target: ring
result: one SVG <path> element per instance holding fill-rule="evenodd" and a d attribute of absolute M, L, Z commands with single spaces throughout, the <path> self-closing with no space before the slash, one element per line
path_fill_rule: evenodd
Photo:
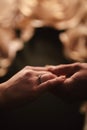
<path fill-rule="evenodd" d="M 42 82 L 41 75 L 39 75 L 38 78 L 38 83 L 41 84 Z"/>

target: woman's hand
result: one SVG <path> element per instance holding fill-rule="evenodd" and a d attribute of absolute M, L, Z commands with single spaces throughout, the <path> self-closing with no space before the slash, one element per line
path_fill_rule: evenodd
<path fill-rule="evenodd" d="M 58 77 L 58 79 L 56 75 L 51 73 L 51 72 L 46 71 L 46 69 L 41 67 L 32 67 L 28 66 L 24 68 L 12 77 L 12 78 L 5 82 L 1 84 L 0 85 L 0 102 L 1 106 L 12 107 L 19 105 L 20 106 L 22 104 L 31 102 L 31 101 L 36 99 L 38 97 L 43 93 L 47 91 L 53 87 L 54 87 L 53 80 L 55 81 L 56 79 L 57 84 L 61 84 L 63 80 L 63 78 L 62 77 Z M 52 81 L 49 79 L 53 79 Z"/>

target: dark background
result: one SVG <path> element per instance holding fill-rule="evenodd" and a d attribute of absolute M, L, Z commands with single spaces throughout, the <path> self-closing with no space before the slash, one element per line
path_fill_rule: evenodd
<path fill-rule="evenodd" d="M 5 111 L 1 111 L 0 117 L 1 117 L 0 123 L 3 128 L 1 129 L 3 130 L 4 128 L 9 129 L 16 129 L 14 130 L 21 129 L 19 130 L 26 129 L 44 129 L 51 129 L 56 130 L 54 129 L 63 130 L 82 130 L 83 125 L 84 121 L 84 115 L 81 115 L 79 111 L 79 108 L 81 103 L 67 103 L 63 101 L 57 97 L 47 92 L 47 93 L 43 95 L 37 100 L 30 104 L 20 108 L 12 110 Z M 17 53 L 17 55 L 7 75 L 4 77 L 0 79 L 0 82 L 4 82 L 21 69 L 26 65 L 39 66 L 50 65 L 67 64 L 72 62 L 68 60 L 64 57 L 63 52 L 63 47 L 58 37 L 58 36 L 60 32 L 51 28 L 46 27 L 44 28 L 40 28 L 36 29 L 35 34 L 31 40 L 24 45 L 24 49 Z"/>

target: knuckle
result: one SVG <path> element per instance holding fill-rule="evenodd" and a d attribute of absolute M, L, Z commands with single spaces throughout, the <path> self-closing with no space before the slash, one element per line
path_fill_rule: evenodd
<path fill-rule="evenodd" d="M 74 62 L 74 66 L 79 67 L 81 66 L 81 63 L 79 62 L 75 63 Z"/>
<path fill-rule="evenodd" d="M 77 70 L 81 69 L 82 65 L 80 62 L 76 62 L 78 63 L 74 63 L 73 66 L 75 69 L 76 70 Z"/>
<path fill-rule="evenodd" d="M 25 66 L 24 69 L 26 70 L 31 68 L 29 66 Z"/>
<path fill-rule="evenodd" d="M 49 74 L 49 77 L 50 79 L 55 78 L 55 75 L 51 74 Z"/>
<path fill-rule="evenodd" d="M 54 71 L 54 67 L 51 66 L 46 69 L 49 71 Z"/>
<path fill-rule="evenodd" d="M 24 74 L 26 75 L 24 76 L 31 76 L 32 74 L 32 70 L 26 70 Z"/>
<path fill-rule="evenodd" d="M 55 71 L 57 71 L 59 69 L 63 68 L 65 66 L 62 64 L 57 66 L 56 65 Z"/>

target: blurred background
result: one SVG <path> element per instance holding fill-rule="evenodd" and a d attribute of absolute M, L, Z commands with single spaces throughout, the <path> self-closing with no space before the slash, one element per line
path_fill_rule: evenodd
<path fill-rule="evenodd" d="M 87 62 L 87 0 L 67 0 L 67 3 L 65 0 L 59 1 L 61 0 L 41 0 L 43 1 L 37 0 L 19 0 L 18 2 L 15 0 L 9 1 L 11 0 L 0 0 L 0 81 L 1 83 L 7 80 L 20 70 L 27 65 L 36 66 L 54 65 L 65 64 L 73 63 L 78 61 L 81 62 Z M 38 100 L 28 105 L 14 110 L 6 111 L 0 111 L 1 118 L 1 124 L 7 128 L 12 129 L 28 129 L 36 127 L 36 129 L 40 129 L 44 128 L 64 130 L 64 129 L 71 130 L 83 130 L 84 125 L 85 121 L 85 117 L 86 113 L 81 115 L 80 110 L 81 102 L 72 103 L 70 104 L 63 101 L 57 97 L 48 92 L 42 96 Z"/>

